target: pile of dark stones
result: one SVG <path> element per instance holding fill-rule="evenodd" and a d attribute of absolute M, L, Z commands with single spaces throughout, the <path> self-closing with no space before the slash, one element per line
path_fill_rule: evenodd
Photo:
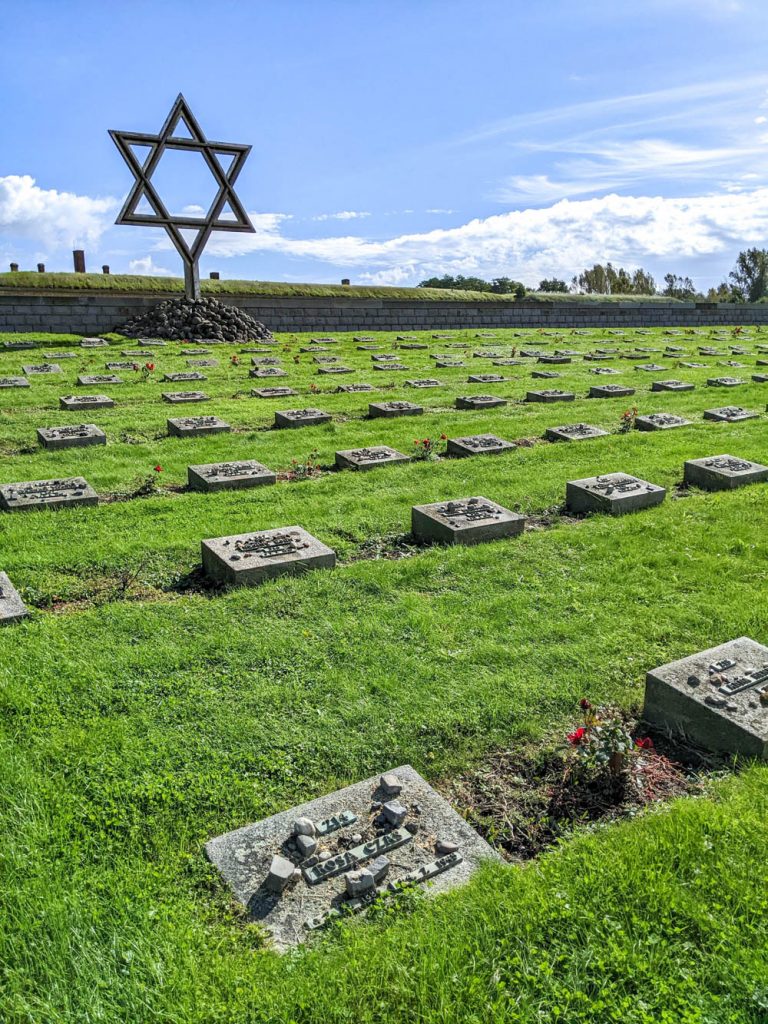
<path fill-rule="evenodd" d="M 164 301 L 143 314 L 132 319 L 116 330 L 125 337 L 138 338 L 158 338 L 231 342 L 254 340 L 272 340 L 272 334 L 265 326 L 235 306 L 228 305 L 212 297 L 194 300 L 183 298 Z"/>

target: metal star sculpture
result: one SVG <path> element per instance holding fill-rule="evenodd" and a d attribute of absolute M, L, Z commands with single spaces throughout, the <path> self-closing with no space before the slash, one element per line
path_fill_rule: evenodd
<path fill-rule="evenodd" d="M 186 296 L 192 299 L 200 298 L 199 259 L 212 231 L 251 232 L 255 230 L 233 187 L 252 148 L 248 145 L 208 141 L 181 93 L 179 95 L 158 135 L 110 130 L 110 135 L 134 176 L 135 183 L 116 220 L 117 225 L 163 226 L 184 263 Z M 166 149 L 198 152 L 202 154 L 218 186 L 218 192 L 205 216 L 170 215 L 152 184 L 151 178 Z M 153 212 L 144 214 L 135 212 L 142 199 L 146 199 Z M 194 240 L 190 245 L 181 232 L 185 229 L 198 230 Z M 190 137 L 173 136 L 181 121 L 186 127 Z M 142 163 L 133 147 L 150 147 Z M 235 219 L 223 220 L 221 215 L 227 205 L 233 213 Z M 219 156 L 232 158 L 227 170 L 222 165 Z"/>

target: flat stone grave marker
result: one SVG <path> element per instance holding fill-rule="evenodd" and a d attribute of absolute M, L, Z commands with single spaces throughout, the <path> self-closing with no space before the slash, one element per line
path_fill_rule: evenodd
<path fill-rule="evenodd" d="M 507 400 L 496 396 L 482 395 L 476 396 L 458 396 L 455 400 L 456 409 L 471 410 L 493 408 L 507 405 Z"/>
<path fill-rule="evenodd" d="M 80 424 L 59 427 L 37 428 L 36 432 L 39 443 L 45 448 L 51 450 L 75 447 L 81 447 L 106 444 L 106 434 L 94 424 Z"/>
<path fill-rule="evenodd" d="M 312 357 L 315 364 L 335 364 L 339 362 L 339 357 L 334 355 L 316 355 Z"/>
<path fill-rule="evenodd" d="M 435 364 L 435 368 L 445 369 L 449 369 L 462 368 L 465 366 L 464 362 L 458 361 L 442 360 L 438 360 Z"/>
<path fill-rule="evenodd" d="M 620 371 L 616 369 L 612 368 L 602 367 L 596 367 L 588 370 L 591 374 L 603 376 L 612 375 L 620 375 Z"/>
<path fill-rule="evenodd" d="M 491 434 L 480 434 L 457 438 L 450 438 L 447 442 L 447 454 L 452 456 L 463 457 L 482 454 L 498 454 L 516 448 L 514 444 Z"/>
<path fill-rule="evenodd" d="M 591 386 L 588 397 L 593 398 L 606 398 L 629 397 L 635 394 L 635 389 L 624 385 L 612 384 L 605 384 L 603 385 Z"/>
<path fill-rule="evenodd" d="M 336 393 L 345 393 L 368 392 L 375 390 L 372 385 L 365 383 L 358 383 L 354 384 L 349 384 L 339 385 L 336 389 Z"/>
<path fill-rule="evenodd" d="M 519 353 L 521 357 L 526 358 L 534 358 L 538 359 L 547 357 L 547 353 L 541 351 L 537 349 L 521 349 Z"/>
<path fill-rule="evenodd" d="M 472 353 L 472 358 L 491 359 L 496 359 L 503 358 L 503 353 L 492 351 L 488 351 L 481 350 Z"/>
<path fill-rule="evenodd" d="M 418 341 L 418 337 L 409 335 L 397 335 L 395 340 L 399 342 L 404 341 L 412 342 Z"/>
<path fill-rule="evenodd" d="M 188 372 L 177 372 L 164 374 L 163 381 L 174 382 L 197 381 L 203 381 L 207 379 L 205 375 L 197 371 L 190 371 Z"/>
<path fill-rule="evenodd" d="M 547 365 L 568 364 L 572 363 L 572 357 L 568 356 L 544 355 L 540 355 L 537 359 L 538 363 Z"/>
<path fill-rule="evenodd" d="M 46 360 L 56 360 L 78 358 L 78 354 L 71 352 L 44 352 L 43 355 Z"/>
<path fill-rule="evenodd" d="M 665 354 L 673 355 L 680 354 L 685 354 L 685 349 L 678 346 L 666 346 L 664 350 Z"/>
<path fill-rule="evenodd" d="M 335 461 L 338 468 L 343 469 L 352 469 L 367 470 L 385 464 L 411 461 L 410 457 L 388 446 L 382 445 L 356 449 L 337 451 L 335 455 Z"/>
<path fill-rule="evenodd" d="M 468 383 L 499 383 L 508 381 L 510 379 L 501 375 L 495 374 L 472 374 L 468 376 Z"/>
<path fill-rule="evenodd" d="M 210 400 L 209 396 L 205 393 L 201 391 L 185 391 L 181 392 L 162 392 L 162 400 L 171 404 L 180 404 L 206 401 Z"/>
<path fill-rule="evenodd" d="M 662 350 L 654 347 L 641 346 L 636 346 L 635 351 L 640 353 L 649 354 L 658 353 Z"/>
<path fill-rule="evenodd" d="M 540 390 L 528 391 L 526 395 L 526 402 L 531 402 L 550 403 L 562 401 L 570 402 L 575 400 L 575 394 L 556 389 L 551 389 L 547 390 Z"/>
<path fill-rule="evenodd" d="M 567 482 L 566 491 L 566 504 L 569 511 L 576 513 L 603 512 L 614 515 L 627 513 L 660 504 L 666 496 L 666 489 L 630 475 L 622 473 L 611 473 Z"/>
<path fill-rule="evenodd" d="M 756 361 L 755 365 L 758 366 L 768 366 L 768 360 L 764 359 L 756 359 Z"/>
<path fill-rule="evenodd" d="M 636 371 L 653 373 L 660 372 L 667 372 L 667 368 L 659 364 L 651 363 L 649 364 L 637 365 L 633 368 Z"/>
<path fill-rule="evenodd" d="M 369 418 L 375 418 L 379 417 L 390 418 L 400 416 L 408 416 L 419 415 L 423 413 L 423 407 L 407 401 L 388 401 L 382 402 L 369 403 Z"/>
<path fill-rule="evenodd" d="M 425 378 L 423 379 L 410 379 L 405 381 L 406 386 L 419 389 L 438 387 L 443 386 L 441 381 L 431 378 Z"/>
<path fill-rule="evenodd" d="M 373 365 L 373 370 L 378 371 L 406 371 L 410 368 L 400 363 L 379 363 Z"/>
<path fill-rule="evenodd" d="M 280 378 L 287 376 L 287 372 L 279 367 L 254 367 L 249 370 L 249 378 L 259 379 Z"/>
<path fill-rule="evenodd" d="M 613 357 L 612 355 L 597 353 L 588 353 L 584 355 L 584 361 L 595 362 L 610 361 Z"/>
<path fill-rule="evenodd" d="M 99 374 L 97 375 L 79 375 L 77 378 L 77 384 L 82 386 L 103 385 L 115 385 L 124 384 L 123 379 L 116 375 L 112 374 Z"/>
<path fill-rule="evenodd" d="M 378 344 L 364 344 L 356 346 L 358 351 L 378 351 L 382 350 L 385 346 Z"/>
<path fill-rule="evenodd" d="M 283 574 L 295 574 L 313 568 L 334 568 L 336 559 L 335 552 L 298 526 L 279 528 L 205 540 L 201 542 L 202 562 L 205 573 L 212 578 L 224 583 L 238 585 L 254 585 Z"/>
<path fill-rule="evenodd" d="M 0 485 L 0 509 L 9 512 L 42 509 L 56 509 L 80 505 L 91 506 L 98 504 L 98 495 L 82 477 L 73 478 L 31 481 Z"/>
<path fill-rule="evenodd" d="M 114 407 L 115 403 L 113 399 L 105 395 L 68 395 L 59 398 L 59 405 L 61 409 L 70 410 L 75 410 L 83 408 L 93 409 Z"/>
<path fill-rule="evenodd" d="M 720 455 L 688 460 L 684 464 L 684 483 L 710 491 L 733 489 L 747 484 L 768 480 L 768 468 L 758 463 L 728 455 Z"/>
<path fill-rule="evenodd" d="M 375 363 L 390 362 L 399 362 L 399 356 L 395 354 L 378 354 L 371 356 L 371 361 Z"/>
<path fill-rule="evenodd" d="M 14 624 L 19 622 L 30 614 L 20 595 L 5 572 L 0 572 L 0 626 Z"/>
<path fill-rule="evenodd" d="M 196 491 L 210 492 L 228 489 L 242 489 L 276 483 L 276 474 L 257 461 L 253 460 L 240 461 L 192 465 L 187 468 L 189 489 Z"/>
<path fill-rule="evenodd" d="M 432 338 L 440 340 L 453 338 L 456 335 L 448 333 L 433 333 Z"/>
<path fill-rule="evenodd" d="M 768 755 L 768 648 L 747 637 L 736 639 L 652 670 L 647 673 L 643 719 L 682 734 L 708 748 L 765 759 Z"/>
<path fill-rule="evenodd" d="M 678 415 L 662 413 L 653 413 L 635 417 L 635 423 L 636 429 L 647 432 L 650 431 L 665 430 L 690 425 L 690 421 Z"/>
<path fill-rule="evenodd" d="M 3 341 L 3 346 L 6 350 L 11 351 L 28 350 L 37 348 L 37 342 L 33 341 Z"/>
<path fill-rule="evenodd" d="M 582 423 L 566 425 L 546 429 L 545 434 L 545 439 L 553 441 L 578 441 L 603 436 L 607 436 L 608 432 L 604 430 Z"/>
<path fill-rule="evenodd" d="M 168 344 L 166 341 L 159 338 L 140 338 L 136 340 L 137 345 L 141 347 L 147 347 L 151 346 L 156 347 L 164 347 Z M 207 344 L 219 344 L 218 339 L 209 339 Z"/>
<path fill-rule="evenodd" d="M 275 427 L 280 428 L 296 428 L 306 426 L 311 426 L 329 422 L 331 419 L 331 415 L 315 408 L 305 408 L 301 409 L 284 410 L 275 412 Z"/>
<path fill-rule="evenodd" d="M 424 343 L 411 342 L 407 343 L 400 343 L 397 347 L 403 350 L 424 350 L 428 349 L 428 345 Z"/>
<path fill-rule="evenodd" d="M 28 376 L 37 375 L 48 375 L 62 373 L 61 367 L 55 363 L 43 363 L 34 365 L 28 364 L 22 366 L 23 373 Z"/>
<path fill-rule="evenodd" d="M 465 883 L 484 861 L 501 862 L 501 858 L 410 765 L 404 765 L 216 838 L 206 843 L 205 852 L 250 918 L 269 930 L 276 950 L 283 951 L 302 942 L 329 919 L 344 912 L 364 911 L 378 896 L 429 881 L 427 894 L 440 894 Z"/>
<path fill-rule="evenodd" d="M 732 368 L 745 368 L 746 364 L 742 362 L 737 361 L 733 360 L 728 360 L 721 363 L 720 365 L 726 366 Z"/>
<path fill-rule="evenodd" d="M 353 336 L 353 340 L 356 344 L 360 344 L 376 342 L 376 338 L 372 336 Z"/>
<path fill-rule="evenodd" d="M 734 377 L 724 376 L 723 377 L 711 378 L 707 379 L 707 385 L 711 387 L 733 387 L 742 385 L 746 382 L 743 379 Z"/>
<path fill-rule="evenodd" d="M 761 374 L 753 374 L 751 378 L 753 382 L 760 383 L 768 383 L 768 374 L 764 374 L 760 373 Z"/>
<path fill-rule="evenodd" d="M 527 517 L 513 512 L 482 496 L 412 506 L 412 534 L 419 540 L 468 545 L 515 535 L 523 532 Z"/>
<path fill-rule="evenodd" d="M 563 375 L 555 371 L 535 370 L 531 372 L 531 377 L 534 379 L 552 379 L 559 378 Z"/>
<path fill-rule="evenodd" d="M 277 387 L 256 388 L 251 390 L 252 397 L 267 398 L 277 398 L 282 397 L 295 396 L 297 393 L 293 388 L 285 386 L 275 386 Z"/>
<path fill-rule="evenodd" d="M 492 362 L 492 365 L 497 366 L 516 366 L 523 365 L 521 361 L 516 359 L 510 358 L 502 358 L 498 359 L 494 359 Z"/>
<path fill-rule="evenodd" d="M 430 353 L 429 358 L 436 362 L 447 360 L 448 361 L 456 361 L 458 357 L 450 353 Z"/>
<path fill-rule="evenodd" d="M 712 347 L 699 347 L 698 350 L 699 355 L 716 356 L 720 356 L 724 354 L 723 352 L 719 350 Z"/>
<path fill-rule="evenodd" d="M 30 382 L 26 377 L 16 376 L 7 376 L 3 377 L 0 377 L 0 388 L 9 388 L 30 387 Z"/>
<path fill-rule="evenodd" d="M 651 387 L 651 392 L 658 392 L 667 391 L 676 392 L 693 391 L 695 388 L 695 384 L 673 379 L 661 381 L 653 381 Z"/>
<path fill-rule="evenodd" d="M 184 356 L 203 356 L 211 354 L 211 349 L 207 348 L 182 348 L 179 353 Z"/>
<path fill-rule="evenodd" d="M 469 348 L 469 346 L 467 343 L 455 342 L 450 342 L 446 347 L 454 349 L 460 349 L 465 350 Z"/>
<path fill-rule="evenodd" d="M 204 436 L 210 434 L 216 434 L 231 431 L 231 426 L 217 416 L 197 416 L 193 417 L 169 418 L 167 422 L 167 428 L 169 436 L 186 437 Z"/>
<path fill-rule="evenodd" d="M 338 344 L 337 340 L 333 337 L 321 337 L 317 338 L 310 338 L 310 345 L 319 345 Z"/>
<path fill-rule="evenodd" d="M 645 353 L 639 352 L 631 352 L 629 353 L 625 353 L 620 356 L 620 358 L 631 361 L 638 361 L 646 359 Z"/>
<path fill-rule="evenodd" d="M 242 354 L 268 354 L 272 349 L 263 347 L 263 345 L 273 345 L 276 343 L 272 341 L 267 342 L 265 341 L 262 346 L 242 348 L 238 351 Z M 316 351 L 313 349 L 305 348 L 300 348 L 300 351 L 305 352 Z"/>
<path fill-rule="evenodd" d="M 355 369 L 344 366 L 320 366 L 317 371 L 318 375 L 340 375 L 353 373 Z"/>
<path fill-rule="evenodd" d="M 483 332 L 477 333 L 475 335 L 476 338 L 488 339 L 497 337 L 497 334 L 490 332 Z"/>
<path fill-rule="evenodd" d="M 186 360 L 186 365 L 192 367 L 192 366 L 205 367 L 219 367 L 219 360 L 215 358 L 195 358 Z"/>
<path fill-rule="evenodd" d="M 729 406 L 706 410 L 703 414 L 703 419 L 718 422 L 739 422 L 758 417 L 758 413 L 738 406 Z"/>
<path fill-rule="evenodd" d="M 154 354 L 152 352 L 144 350 L 122 350 L 121 355 L 128 357 L 142 358 L 146 358 L 147 356 L 151 356 Z"/>
<path fill-rule="evenodd" d="M 117 361 L 114 361 L 105 363 L 105 369 L 110 370 L 129 370 L 136 371 L 139 367 L 135 362 Z"/>
<path fill-rule="evenodd" d="M 80 342 L 80 347 L 88 349 L 89 348 L 99 348 L 108 347 L 108 341 L 101 338 L 96 337 L 92 338 L 82 338 Z"/>

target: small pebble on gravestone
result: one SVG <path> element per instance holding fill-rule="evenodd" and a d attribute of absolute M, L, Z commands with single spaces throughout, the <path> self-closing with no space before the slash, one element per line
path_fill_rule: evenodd
<path fill-rule="evenodd" d="M 394 800 L 384 803 L 382 810 L 387 821 L 395 827 L 399 827 L 404 821 L 407 814 L 407 809 L 400 801 Z"/>
<path fill-rule="evenodd" d="M 295 871 L 295 866 L 291 861 L 280 855 L 273 855 L 267 877 L 265 881 L 265 887 L 270 891 L 277 894 L 282 893 L 288 884 L 294 879 Z"/>
<path fill-rule="evenodd" d="M 364 894 L 375 888 L 375 878 L 368 869 L 361 869 L 345 873 L 345 885 L 348 896 L 352 897 L 356 897 Z"/>
<path fill-rule="evenodd" d="M 437 841 L 436 846 L 436 851 L 439 855 L 444 856 L 457 852 L 458 852 L 459 848 L 458 844 L 454 842 L 442 839 Z"/>
<path fill-rule="evenodd" d="M 371 873 L 376 884 L 380 883 L 386 876 L 390 867 L 390 860 L 384 855 L 380 855 L 369 865 L 367 870 Z"/>
<path fill-rule="evenodd" d="M 311 819 L 304 817 L 300 817 L 295 820 L 293 824 L 293 831 L 294 835 L 298 835 L 315 836 L 316 832 L 316 827 L 314 823 Z"/>
<path fill-rule="evenodd" d="M 312 836 L 304 834 L 299 834 L 296 839 L 296 844 L 298 849 L 302 856 L 307 857 L 314 853 L 317 847 L 318 843 L 317 839 Z"/>
<path fill-rule="evenodd" d="M 389 772 L 381 775 L 380 780 L 380 785 L 385 794 L 389 796 L 398 796 L 401 792 L 403 787 L 398 777 L 393 773 Z"/>

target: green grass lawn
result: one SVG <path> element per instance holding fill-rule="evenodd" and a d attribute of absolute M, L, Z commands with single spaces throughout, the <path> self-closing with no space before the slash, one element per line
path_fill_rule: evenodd
<path fill-rule="evenodd" d="M 76 374 L 101 371 L 129 341 L 88 352 L 65 336 L 50 336 L 37 351 L 0 352 L 0 376 L 15 374 L 48 351 L 76 351 L 55 378 L 33 378 L 29 389 L 0 391 L 0 483 L 83 474 L 105 500 L 96 508 L 0 516 L 0 562 L 34 611 L 30 621 L 0 632 L 4 844 L 0 858 L 0 1019 L 4 1022 L 373 1022 L 600 1021 L 763 1024 L 768 1018 L 768 900 L 764 879 L 768 767 L 754 765 L 709 786 L 705 797 L 682 799 L 625 822 L 588 829 L 527 865 L 487 868 L 464 889 L 433 900 L 409 898 L 280 958 L 237 911 L 201 852 L 206 839 L 406 761 L 439 787 L 499 749 L 550 744 L 573 724 L 578 698 L 639 708 L 646 669 L 743 634 L 768 643 L 768 489 L 765 484 L 717 495 L 679 488 L 685 458 L 726 453 L 767 462 L 766 386 L 750 382 L 765 334 L 753 329 L 749 338 L 724 339 L 750 348 L 748 356 L 699 357 L 695 349 L 715 334 L 498 332 L 495 340 L 450 332 L 470 345 L 463 369 L 436 370 L 429 354 L 453 349 L 425 334 L 430 350 L 401 352 L 412 373 L 378 372 L 347 334 L 332 349 L 355 374 L 327 379 L 299 348 L 310 336 L 281 336 L 272 354 L 282 359 L 287 379 L 249 380 L 250 354 L 229 362 L 242 346 L 216 346 L 206 382 L 161 383 L 161 373 L 187 369 L 178 342 L 156 350 L 152 378 L 117 370 L 127 383 L 104 389 L 77 388 Z M 299 523 L 338 552 L 338 568 L 229 592 L 200 586 L 199 543 L 204 537 Z M 407 542 L 411 504 L 481 494 L 533 516 L 535 527 L 520 537 L 470 549 L 416 548 Z M 680 345 L 706 368 L 690 369 L 652 352 L 669 372 L 649 375 L 616 358 L 620 376 L 597 378 L 577 359 L 554 381 L 531 381 L 532 360 L 498 369 L 471 351 L 528 347 L 591 349 L 604 340 L 617 347 Z M 359 473 L 331 471 L 334 451 L 378 442 L 412 453 L 414 439 L 481 432 L 533 442 L 502 456 L 411 463 Z M 575 521 L 561 513 L 566 480 L 618 469 L 669 487 L 664 506 L 619 519 L 598 516 Z M 253 457 L 283 474 L 315 450 L 324 469 L 317 477 L 249 491 L 196 494 L 184 490 L 187 464 Z M 58 410 L 59 395 L 107 390 L 118 404 L 84 417 L 107 431 L 107 447 L 46 452 L 36 446 L 35 427 L 80 422 L 84 415 Z M 692 426 L 653 434 L 615 432 L 626 406 L 687 415 Z M 165 436 L 167 416 L 204 414 L 225 417 L 233 433 L 185 441 Z M 333 413 L 330 425 L 272 431 L 273 410 L 306 405 Z M 541 442 L 545 427 L 581 421 L 612 431 L 608 437 L 577 443 Z M 365 419 L 369 399 L 420 401 L 425 415 L 386 421 Z M 737 426 L 704 422 L 702 410 L 729 403 L 759 410 L 760 417 Z M 551 386 L 573 390 L 577 401 L 549 406 L 520 404 L 527 389 Z M 501 394 L 510 404 L 488 412 L 456 411 L 455 396 Z M 603 380 L 636 386 L 633 399 L 587 400 L 588 387 Z M 180 409 L 161 402 L 160 392 L 205 389 L 212 401 Z M 650 394 L 654 377 L 681 377 L 698 385 L 690 394 Z M 296 387 L 297 399 L 251 398 L 250 387 L 283 383 Z M 159 463 L 160 490 L 148 497 L 128 497 Z M 749 382 L 733 390 L 706 388 L 706 377 L 728 374 Z M 467 385 L 469 372 L 497 372 L 512 379 L 499 384 Z M 409 377 L 437 377 L 444 387 L 416 392 L 402 383 Z M 336 384 L 365 381 L 376 393 L 335 394 Z M 719 365 L 730 357 L 748 364 L 741 370 Z M 376 338 L 393 352 L 394 333 Z"/>

